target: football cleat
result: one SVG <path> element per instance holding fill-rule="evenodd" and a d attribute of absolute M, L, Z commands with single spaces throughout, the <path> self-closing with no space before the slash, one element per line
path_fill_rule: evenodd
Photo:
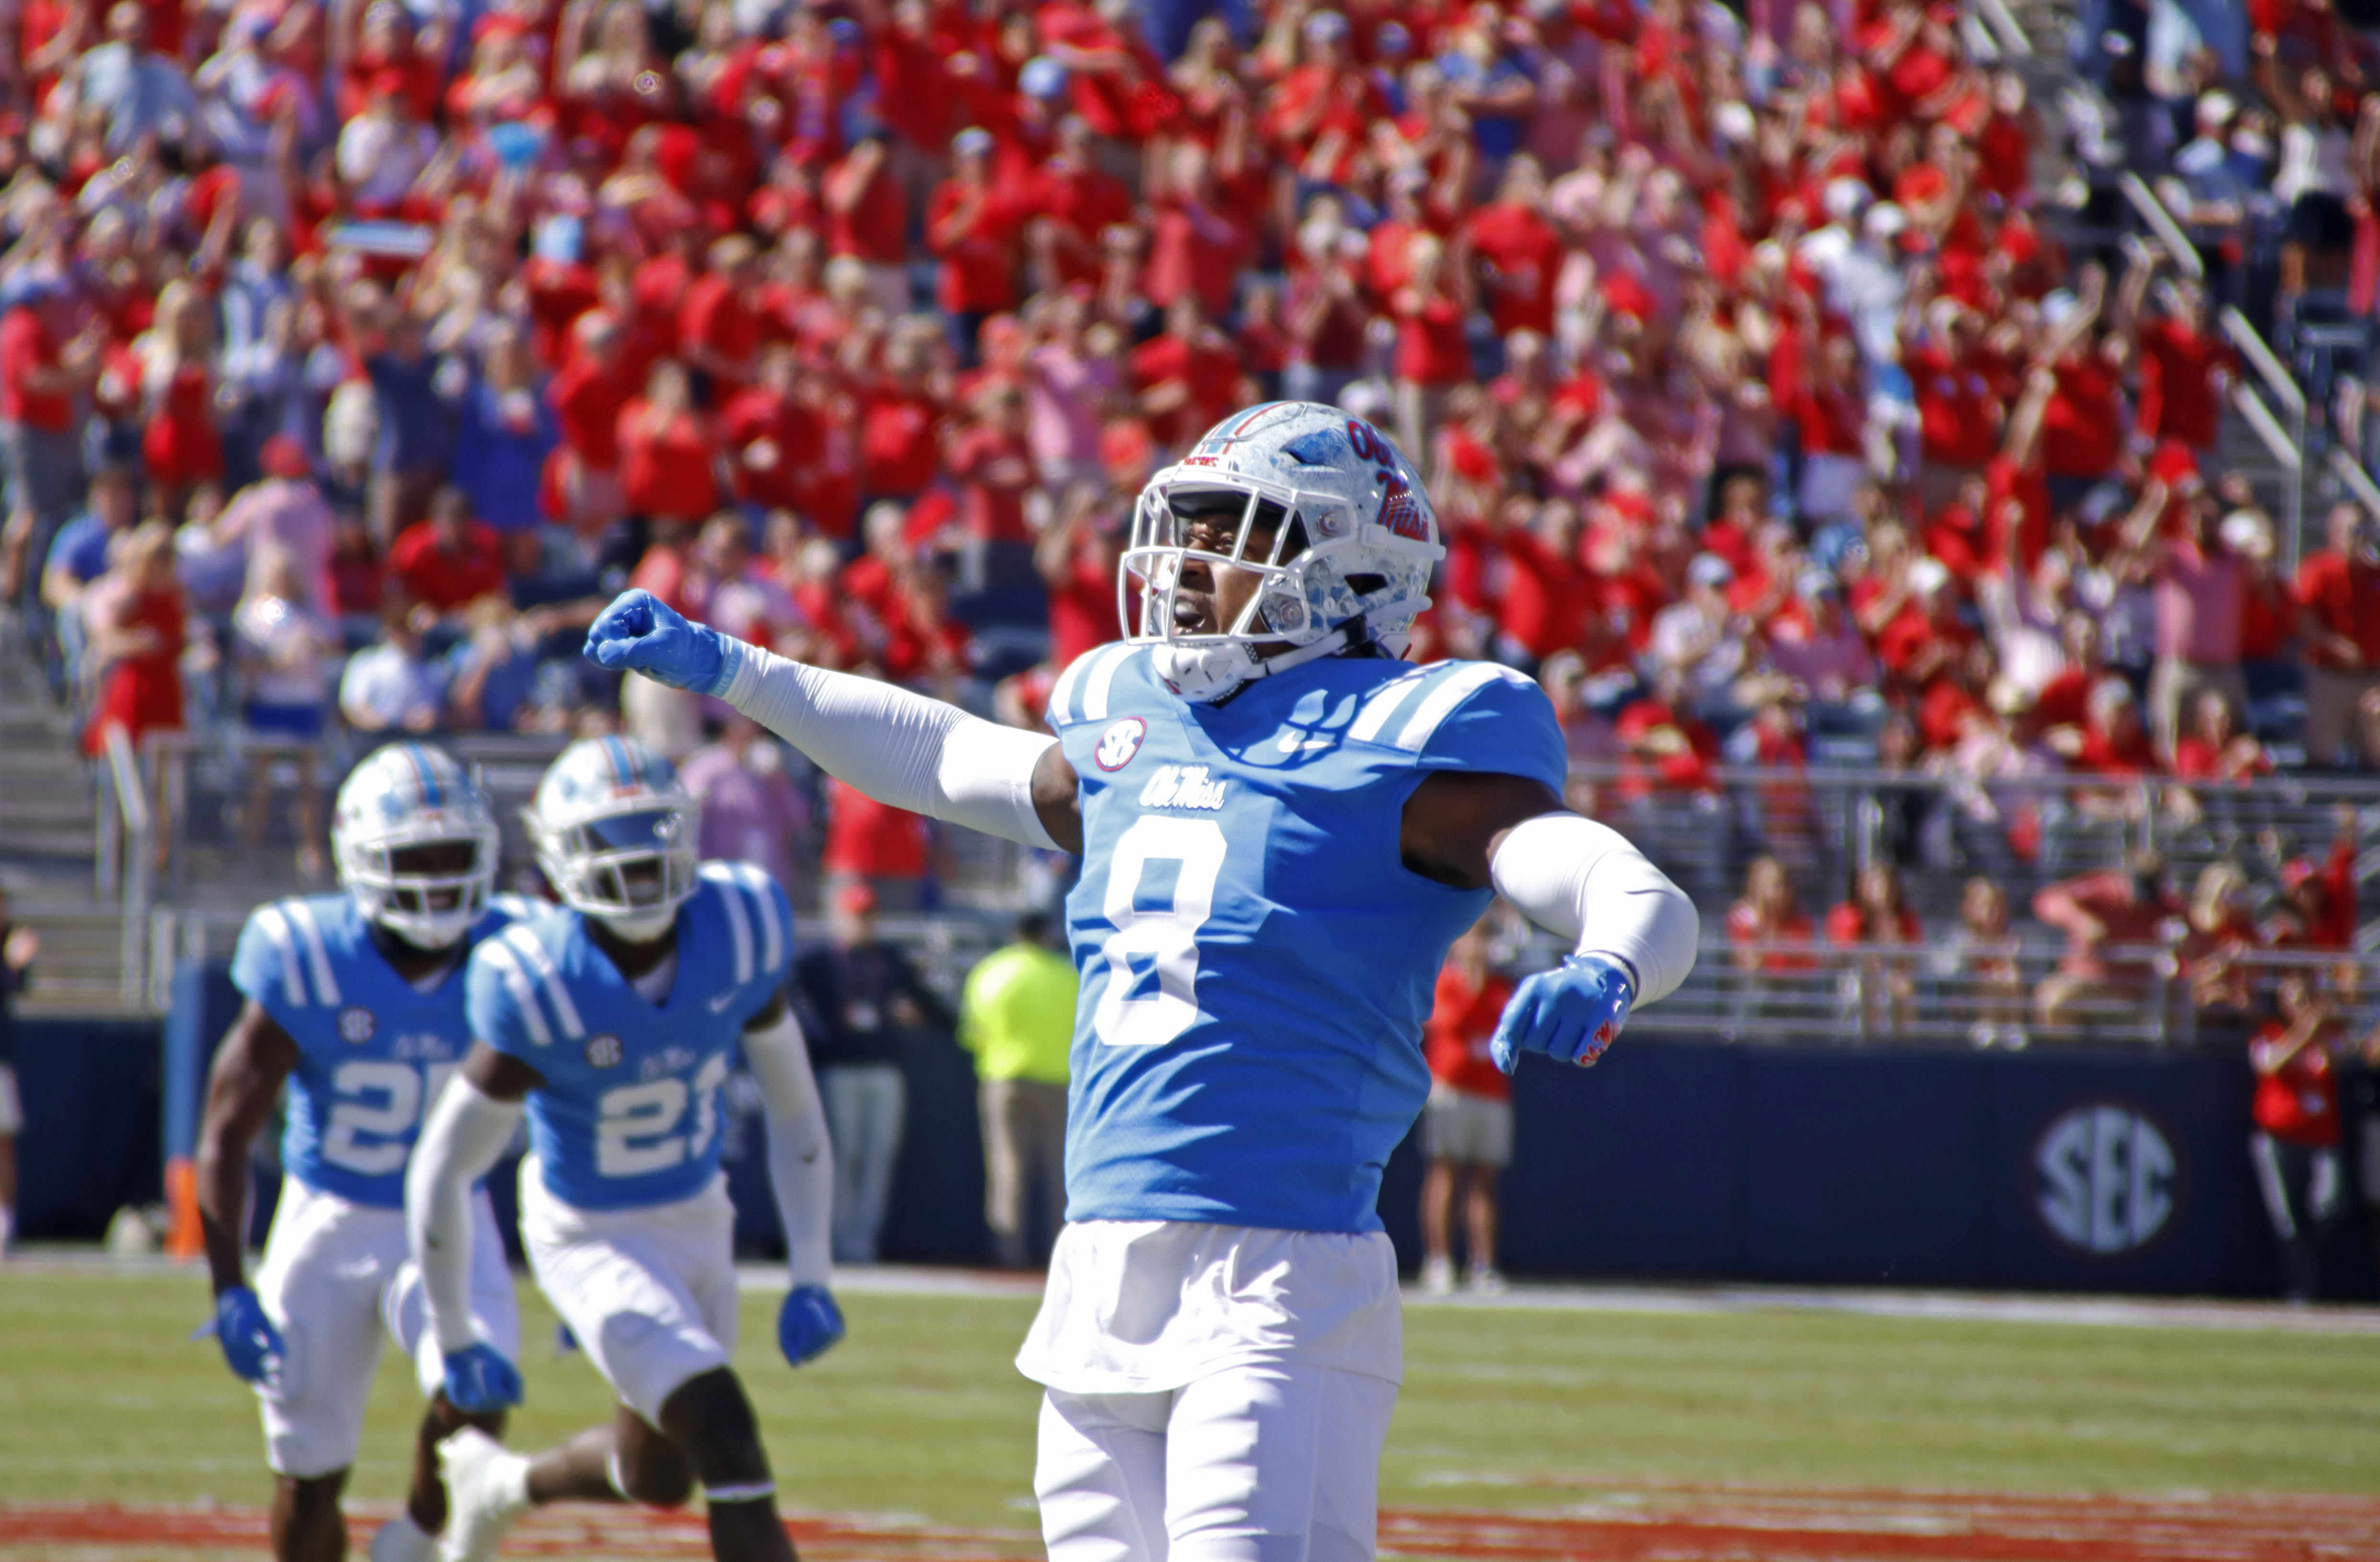
<path fill-rule="evenodd" d="M 528 1459 L 506 1448 L 480 1430 L 467 1427 L 444 1440 L 439 1448 L 441 1470 L 449 1497 L 448 1515 L 438 1550 L 444 1562 L 491 1562 L 504 1533 L 528 1506 L 527 1487 Z"/>

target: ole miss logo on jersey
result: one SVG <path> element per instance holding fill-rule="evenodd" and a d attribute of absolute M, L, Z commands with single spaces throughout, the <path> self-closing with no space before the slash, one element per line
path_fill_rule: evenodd
<path fill-rule="evenodd" d="M 1111 725 L 1102 735 L 1093 756 L 1100 769 L 1107 771 L 1118 770 L 1130 762 L 1136 754 L 1146 736 L 1148 724 L 1139 717 L 1126 717 Z"/>

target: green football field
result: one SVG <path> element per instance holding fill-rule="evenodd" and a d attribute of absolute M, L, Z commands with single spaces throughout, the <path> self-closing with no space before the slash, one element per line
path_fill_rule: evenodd
<path fill-rule="evenodd" d="M 1784 1311 L 1680 1314 L 1415 1306 L 1408 1311 L 1408 1375 L 1384 1465 L 1383 1506 L 1401 1508 L 1545 1508 L 1577 1483 L 1651 1482 L 2058 1494 L 2293 1493 L 2380 1495 L 2380 1338 L 2274 1331 L 1925 1321 Z M 885 1294 L 847 1292 L 850 1338 L 824 1361 L 796 1374 L 774 1357 L 771 1296 L 747 1296 L 739 1366 L 759 1406 L 788 1508 L 1008 1529 L 1030 1528 L 1029 1475 L 1037 1392 L 1008 1363 L 1032 1306 L 1018 1296 Z M 0 1503 L 260 1504 L 268 1494 L 252 1404 L 209 1343 L 186 1338 L 208 1309 L 198 1270 L 115 1272 L 36 1264 L 0 1269 Z M 552 1351 L 552 1314 L 523 1283 L 528 1401 L 514 1421 L 516 1445 L 545 1442 L 608 1413 L 607 1394 L 585 1360 Z M 397 1496 L 417 1399 L 402 1362 L 385 1359 L 352 1492 L 365 1500 Z"/>

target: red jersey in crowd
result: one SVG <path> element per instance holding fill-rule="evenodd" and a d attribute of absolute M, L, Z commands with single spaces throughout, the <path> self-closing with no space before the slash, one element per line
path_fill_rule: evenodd
<path fill-rule="evenodd" d="M 2268 1021 L 2250 1044 L 2250 1060 L 2257 1077 L 2252 1109 L 2257 1128 L 2283 1142 L 2316 1148 L 2334 1146 L 2341 1141 L 2336 1069 L 2325 1041 L 2318 1037 L 2284 1059 L 2282 1044 L 2289 1027 L 2278 1018 Z"/>
<path fill-rule="evenodd" d="M 1451 962 L 1441 969 L 1436 982 L 1433 1011 L 1425 1024 L 1424 1051 L 1433 1080 L 1463 1094 L 1503 1101 L 1511 1096 L 1511 1080 L 1493 1064 L 1488 1047 L 1513 990 L 1512 984 L 1490 971 L 1475 981 Z"/>
<path fill-rule="evenodd" d="M 443 615 L 484 596 L 501 594 L 506 589 L 501 542 L 493 529 L 474 520 L 464 528 L 460 548 L 451 551 L 443 546 L 438 523 L 425 520 L 407 527 L 394 541 L 389 551 L 388 574 L 398 582 L 408 598 Z"/>

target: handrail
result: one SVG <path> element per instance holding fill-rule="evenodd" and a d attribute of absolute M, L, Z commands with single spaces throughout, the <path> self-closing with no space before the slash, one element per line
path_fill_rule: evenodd
<path fill-rule="evenodd" d="M 2237 782 L 2209 782 L 2157 774 L 2131 777 L 2105 777 L 2080 771 L 2054 771 L 2033 775 L 1975 778 L 1919 769 L 1888 770 L 1872 766 L 1769 767 L 1723 764 L 1711 767 L 1710 775 L 1721 786 L 1804 786 L 1815 790 L 1917 789 L 1935 793 L 1969 790 L 2073 792 L 2078 790 L 2114 793 L 2167 788 L 2235 799 L 2293 798 L 2305 801 L 2356 802 L 2380 806 L 2380 779 L 2285 770 Z M 1633 769 L 1622 760 L 1573 760 L 1569 772 L 1583 781 L 1641 783 L 1656 795 L 1682 797 L 1694 789 L 1670 785 Z"/>
<path fill-rule="evenodd" d="M 2226 306 L 2219 318 L 2223 332 L 2293 417 L 2301 417 L 2307 408 L 2304 394 L 2285 366 L 2243 314 L 2235 307 Z"/>
<path fill-rule="evenodd" d="M 2004 52 L 2012 57 L 2030 57 L 2034 52 L 2031 42 L 2004 0 L 1975 0 L 1975 9 L 1982 14 Z"/>
<path fill-rule="evenodd" d="M 2281 426 L 2274 413 L 2253 388 L 2242 381 L 2231 386 L 2233 405 L 2246 420 L 2276 461 L 2291 472 L 2301 471 L 2303 463 L 2302 453 Z"/>
<path fill-rule="evenodd" d="M 2120 188 L 2178 267 L 2193 279 L 2204 278 L 2204 266 L 2194 246 L 2148 185 L 2135 172 L 2126 171 L 2118 181 Z"/>
<path fill-rule="evenodd" d="M 121 888 L 120 994 L 128 1000 L 138 1002 L 146 997 L 149 987 L 145 952 L 151 898 L 150 878 L 154 856 L 155 822 L 149 805 L 146 786 L 129 737 L 123 725 L 111 722 L 104 731 L 103 743 L 114 805 L 123 827 L 124 842 Z"/>
<path fill-rule="evenodd" d="M 2329 454 L 2329 461 L 2335 474 L 2340 478 L 2352 494 L 2376 517 L 2380 517 L 2380 488 L 2344 448 L 2334 446 Z"/>

